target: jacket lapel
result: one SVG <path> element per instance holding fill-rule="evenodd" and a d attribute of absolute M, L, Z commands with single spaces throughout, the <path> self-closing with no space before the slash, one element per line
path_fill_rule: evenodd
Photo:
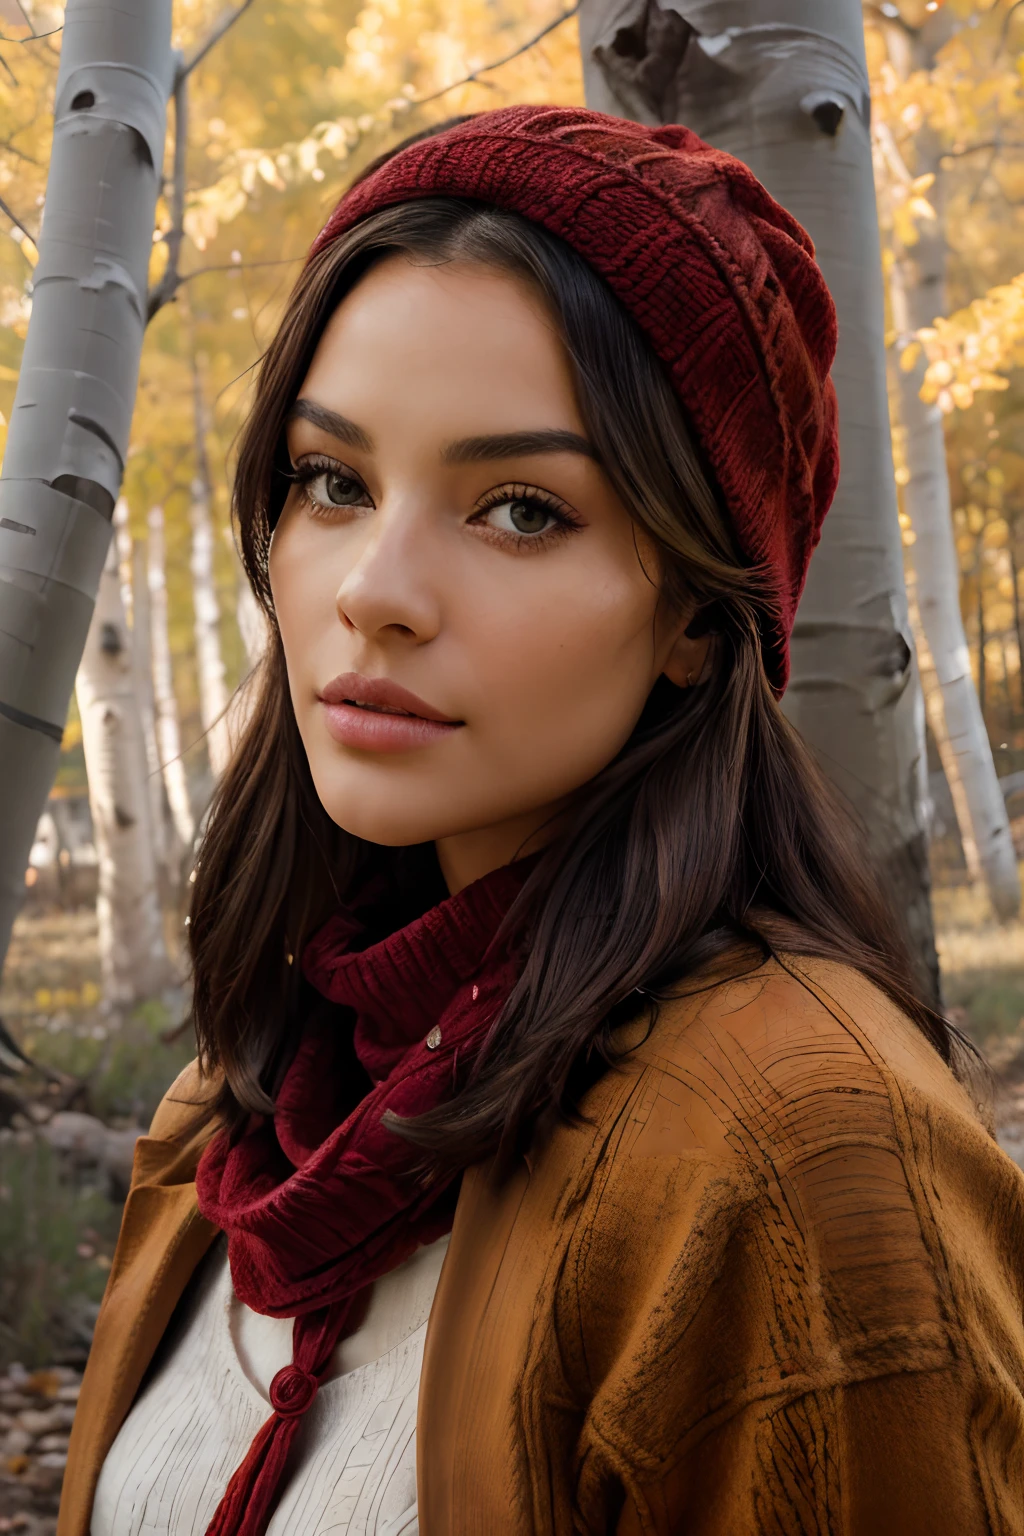
<path fill-rule="evenodd" d="M 128 1411 L 186 1285 L 219 1231 L 198 1213 L 194 1180 L 199 1155 L 216 1128 L 210 1124 L 184 1143 L 149 1135 L 137 1142 L 132 1184 L 125 1208 L 121 1230 L 84 1377 L 70 1442 L 57 1530 L 59 1536 L 88 1536 L 95 1490 L 104 1459 Z"/>

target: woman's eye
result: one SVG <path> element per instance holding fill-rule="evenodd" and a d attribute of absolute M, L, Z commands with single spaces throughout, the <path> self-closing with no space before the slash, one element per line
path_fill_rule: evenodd
<path fill-rule="evenodd" d="M 312 501 L 324 507 L 346 507 L 364 505 L 367 499 L 367 492 L 359 481 L 348 475 L 334 471 L 323 471 L 306 481 L 307 493 Z"/>
<path fill-rule="evenodd" d="M 527 536 L 540 534 L 549 530 L 558 520 L 552 510 L 537 500 L 525 498 L 515 498 L 496 504 L 489 509 L 484 520 L 492 527 L 501 531 Z"/>

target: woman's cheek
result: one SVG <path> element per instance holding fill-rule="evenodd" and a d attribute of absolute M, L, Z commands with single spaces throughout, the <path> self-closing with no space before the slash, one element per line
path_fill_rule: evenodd
<path fill-rule="evenodd" d="M 630 735 L 653 683 L 652 602 L 646 589 L 608 594 L 592 587 L 589 603 L 568 592 L 554 594 L 543 609 L 493 629 L 487 624 L 487 643 L 476 646 L 478 707 L 473 718 L 482 729 L 473 733 L 510 769 L 538 780 L 538 794 L 558 780 L 557 793 L 566 794 L 592 777 L 616 755 Z"/>

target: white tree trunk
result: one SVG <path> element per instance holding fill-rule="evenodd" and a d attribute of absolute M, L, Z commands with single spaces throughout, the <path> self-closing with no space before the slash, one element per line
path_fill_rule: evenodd
<path fill-rule="evenodd" d="M 98 915 L 100 956 L 105 997 L 110 1004 L 122 1007 L 156 992 L 170 980 L 161 916 L 144 747 L 131 642 L 120 591 L 116 548 L 112 546 L 102 573 L 96 604 L 77 678 L 77 690 L 99 874 Z"/>
<path fill-rule="evenodd" d="M 193 349 L 193 380 L 195 439 L 195 473 L 191 486 L 192 499 L 191 510 L 192 539 L 191 566 L 200 716 L 204 731 L 211 770 L 215 781 L 221 776 L 230 758 L 232 747 L 227 713 L 230 700 L 220 642 L 220 609 L 216 591 L 214 568 L 215 547 L 212 508 L 212 489 L 206 442 L 208 422 L 199 362 Z"/>
<path fill-rule="evenodd" d="M 914 668 L 897 515 L 886 391 L 882 283 L 869 128 L 869 95 L 860 0 L 665 0 L 583 0 L 581 34 L 587 100 L 593 107 L 651 123 L 680 122 L 746 162 L 772 193 L 809 230 L 839 313 L 840 343 L 833 375 L 839 399 L 842 477 L 809 572 L 792 639 L 792 678 L 785 700 L 786 712 L 860 815 L 908 926 L 935 999 L 940 993 L 930 908 L 925 803 L 923 708 Z"/>
<path fill-rule="evenodd" d="M 952 800 L 969 881 L 974 884 L 982 879 L 983 873 L 973 829 L 967 797 L 959 769 L 957 755 L 948 734 L 941 688 L 928 642 L 921 623 L 916 593 L 916 583 L 907 583 L 911 618 L 928 723 L 931 729 Z"/>
<path fill-rule="evenodd" d="M 903 491 L 903 504 L 916 537 L 913 552 L 920 617 L 940 687 L 946 731 L 962 790 L 959 802 L 951 779 L 962 839 L 973 840 L 993 908 L 1002 920 L 1018 914 L 1022 889 L 1008 817 L 973 676 L 960 607 L 960 570 L 955 543 L 942 415 L 937 404 L 927 404 L 919 398 L 925 363 L 922 357 L 911 370 L 894 369 L 900 416 L 906 435 L 906 465 L 911 476 Z M 899 353 L 912 343 L 913 333 L 947 312 L 945 277 L 946 244 L 940 220 L 922 221 L 918 242 L 907 250 L 895 243 L 889 290 Z M 917 174 L 941 173 L 938 153 L 926 157 L 915 169 Z"/>
<path fill-rule="evenodd" d="M 156 710 L 151 641 L 152 628 L 149 599 L 147 550 L 144 543 L 134 545 L 132 562 L 134 623 L 132 633 L 133 657 L 145 749 L 148 788 L 154 839 L 154 851 L 164 877 L 164 888 L 170 900 L 176 895 L 180 875 L 181 853 L 165 787 L 156 728 Z"/>
<path fill-rule="evenodd" d="M 171 876 L 171 858 L 155 729 L 155 715 L 150 661 L 148 593 L 146 588 L 144 551 L 135 546 L 129 528 L 129 508 L 123 496 L 115 507 L 114 519 L 121 600 L 130 637 L 135 692 L 145 756 L 147 794 L 149 802 L 151 835 L 154 857 L 166 883 Z"/>
<path fill-rule="evenodd" d="M 171 0 L 68 0 L 64 20 L 44 224 L 34 282 L 33 307 L 10 424 L 0 489 L 0 958 L 5 954 L 13 921 L 22 900 L 27 854 L 57 766 L 64 720 L 110 539 L 110 521 L 124 468 L 144 327 L 154 211 L 160 183 L 171 72 Z"/>
<path fill-rule="evenodd" d="M 248 669 L 251 673 L 262 659 L 267 644 L 267 626 L 263 611 L 253 593 L 240 563 L 237 576 L 236 620 L 246 654 Z"/>
<path fill-rule="evenodd" d="M 191 850 L 195 837 L 195 826 L 181 746 L 178 705 L 174 689 L 169 633 L 165 556 L 164 514 L 162 506 L 153 506 L 148 515 L 148 561 L 147 580 L 150 609 L 150 633 L 158 757 L 168 800 L 177 835 L 184 850 Z"/>

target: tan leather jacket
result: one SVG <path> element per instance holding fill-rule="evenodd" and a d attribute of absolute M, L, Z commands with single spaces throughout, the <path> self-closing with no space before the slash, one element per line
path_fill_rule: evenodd
<path fill-rule="evenodd" d="M 980 1125 L 969 1097 L 910 1023 L 856 973 L 836 964 L 770 961 L 755 975 L 664 1004 L 652 1033 L 587 1096 L 585 1125 L 562 1129 L 505 1185 L 496 1189 L 482 1166 L 467 1172 L 428 1333 L 417 1415 L 421 1536 L 567 1536 L 571 1533 L 803 1536 L 810 1532 L 865 1536 L 1017 1536 L 1024 1531 L 1024 1176 Z M 214 1234 L 196 1211 L 192 1181 L 198 1146 L 172 1146 L 196 1077 L 172 1089 L 139 1147 L 133 1184 L 72 1436 L 58 1536 L 87 1536 L 96 1477 L 182 1291 Z"/>

